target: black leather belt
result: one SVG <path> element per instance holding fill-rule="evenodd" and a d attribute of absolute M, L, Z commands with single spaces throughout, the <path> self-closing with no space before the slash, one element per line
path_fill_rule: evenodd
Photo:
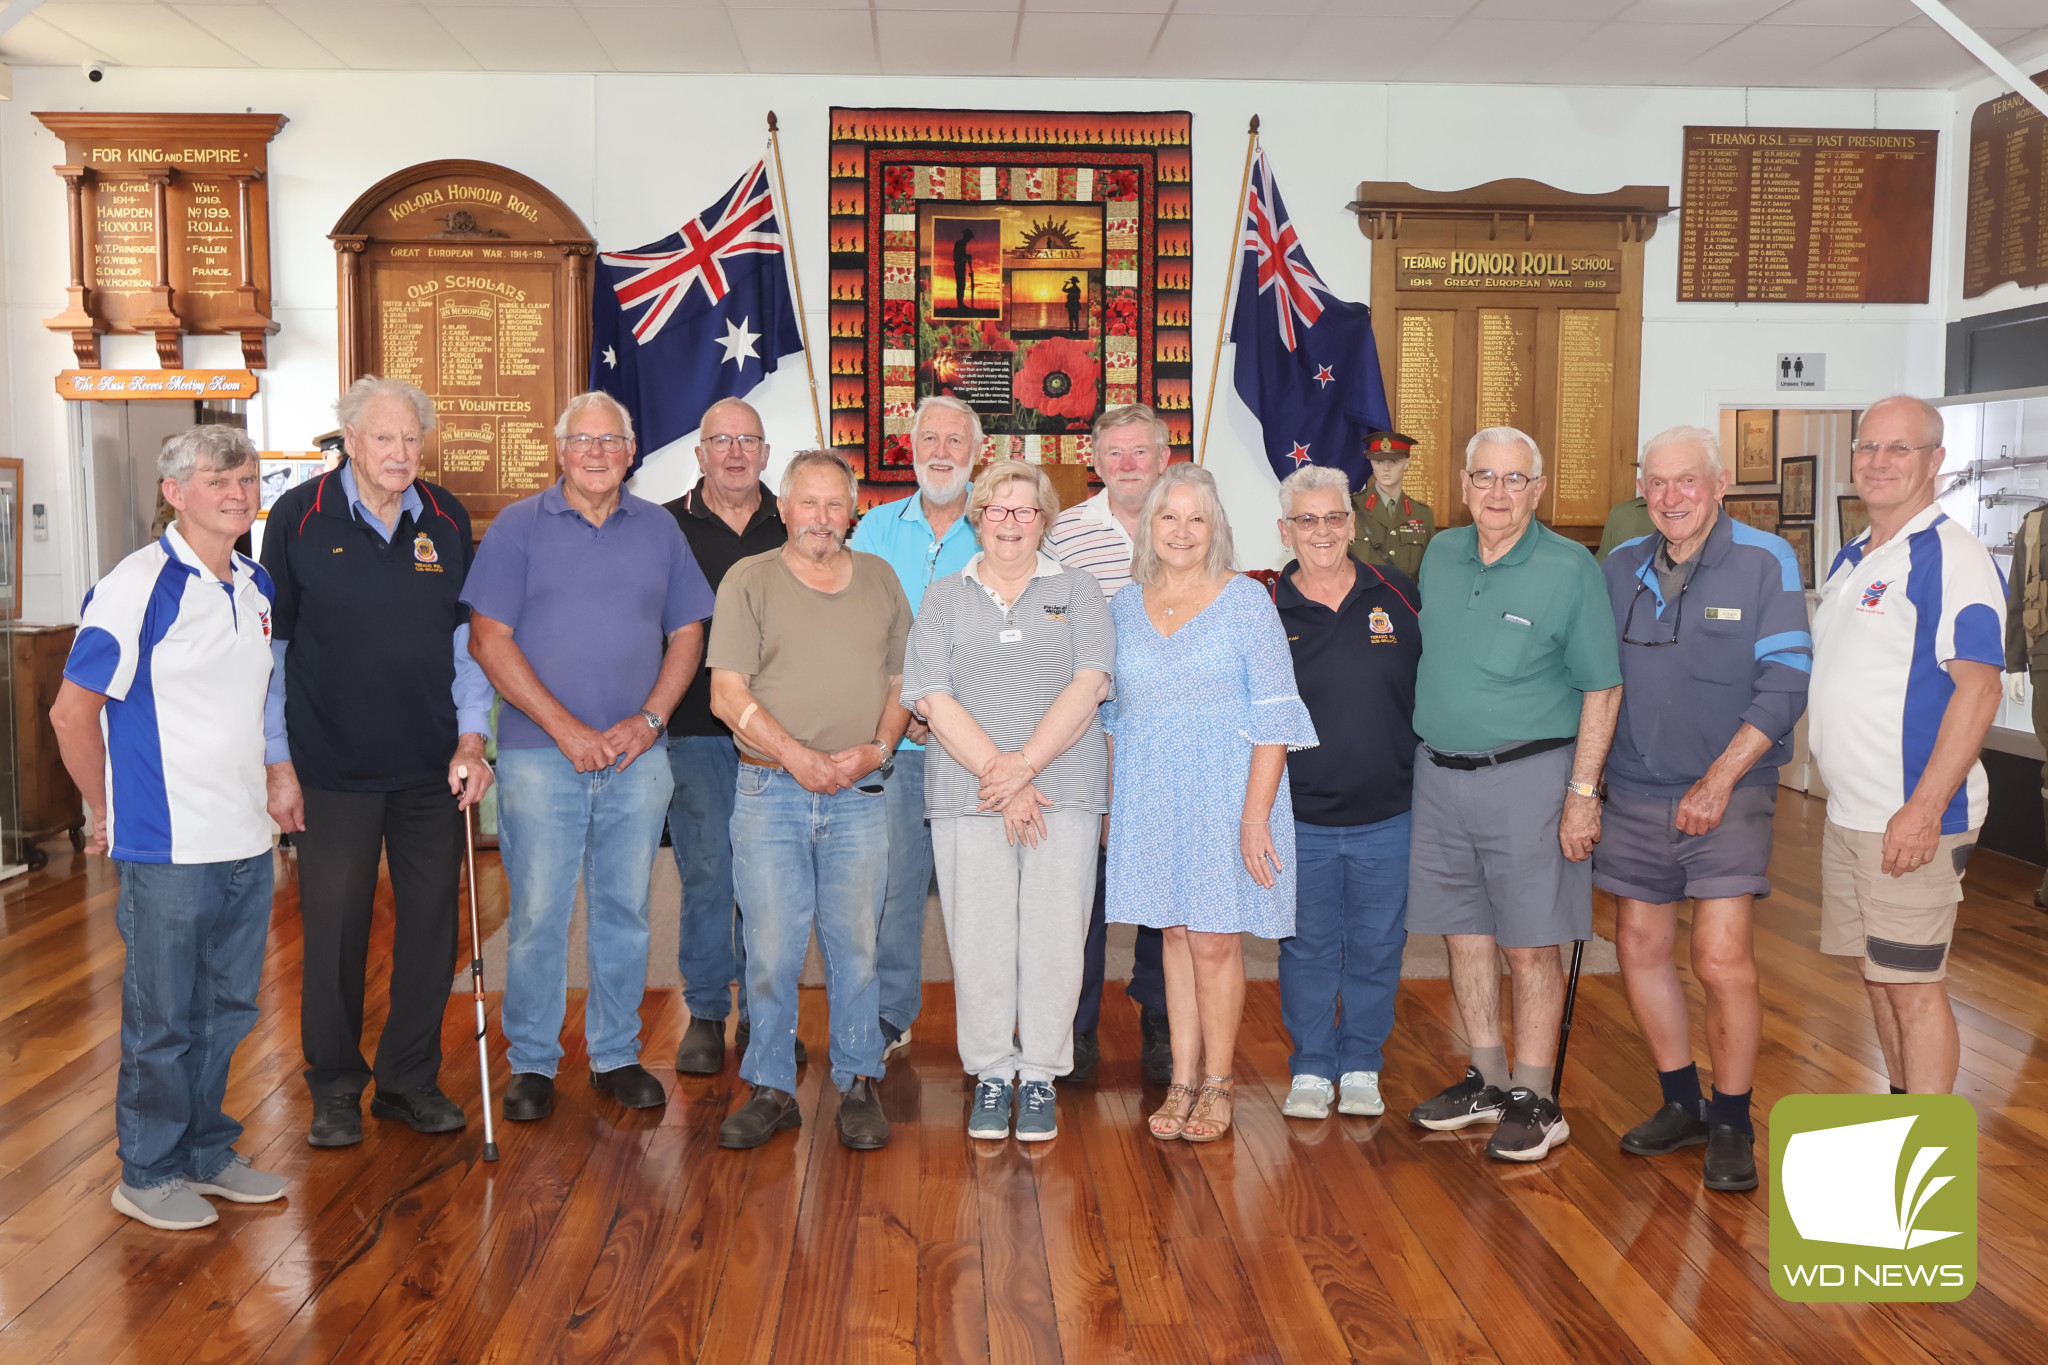
<path fill-rule="evenodd" d="M 1486 755 L 1470 755 L 1444 754 L 1424 745 L 1430 761 L 1438 767 L 1467 771 L 1502 765 L 1523 758 L 1558 749 L 1575 743 L 1575 736 L 1535 741 Z"/>

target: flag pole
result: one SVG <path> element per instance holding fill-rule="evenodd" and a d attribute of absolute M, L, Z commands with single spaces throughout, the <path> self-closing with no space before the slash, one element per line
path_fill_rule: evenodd
<path fill-rule="evenodd" d="M 780 156 L 777 115 L 772 110 L 766 115 L 770 146 L 774 161 L 779 204 L 787 247 L 788 264 L 795 295 L 797 314 L 811 396 L 811 404 L 819 450 L 832 449 L 826 438 L 818 404 L 818 391 L 796 256 L 796 241 Z"/>
<path fill-rule="evenodd" d="M 1206 398 L 1203 426 L 1196 458 L 1198 466 L 1204 463 L 1220 366 L 1221 348 L 1224 343 L 1228 321 L 1233 306 L 1235 288 L 1242 255 L 1241 244 L 1246 198 L 1249 188 L 1249 178 L 1257 145 L 1260 120 L 1255 114 L 1249 121 L 1247 154 L 1239 195 L 1235 205 L 1225 292 L 1212 359 L 1212 369 Z"/>

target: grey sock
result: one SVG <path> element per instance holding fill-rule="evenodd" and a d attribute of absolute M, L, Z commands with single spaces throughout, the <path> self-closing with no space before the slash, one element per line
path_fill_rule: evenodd
<path fill-rule="evenodd" d="M 1490 1047 L 1475 1047 L 1472 1052 L 1471 1065 L 1479 1070 L 1485 1084 L 1502 1089 L 1508 1088 L 1510 1070 L 1504 1045 L 1497 1045 Z"/>
<path fill-rule="evenodd" d="M 1529 1064 L 1517 1061 L 1512 1069 L 1512 1087 L 1526 1087 L 1542 1097 L 1551 1098 L 1554 1073 L 1554 1067 Z"/>

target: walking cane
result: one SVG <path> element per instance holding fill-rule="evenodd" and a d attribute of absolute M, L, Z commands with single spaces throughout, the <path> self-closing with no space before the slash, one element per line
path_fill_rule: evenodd
<path fill-rule="evenodd" d="M 1568 1041 L 1571 1030 L 1577 989 L 1585 944 L 1585 940 L 1575 940 L 1555 1056 L 1552 1085 L 1552 1100 L 1558 1103 Z"/>
<path fill-rule="evenodd" d="M 469 915 L 473 950 L 470 964 L 476 1015 L 476 1028 L 483 1106 L 485 1140 L 482 1151 L 482 1160 L 495 1163 L 500 1156 L 494 1138 L 487 1043 L 486 1010 L 477 901 L 473 820 L 472 808 L 466 805 L 463 809 L 465 832 Z M 466 786 L 468 771 L 466 765 L 458 768 L 457 775 Z"/>

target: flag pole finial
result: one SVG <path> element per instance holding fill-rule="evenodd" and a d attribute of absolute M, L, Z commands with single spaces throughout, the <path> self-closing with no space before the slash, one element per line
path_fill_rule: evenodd
<path fill-rule="evenodd" d="M 1254 114 L 1250 119 L 1248 129 L 1248 135 L 1254 137 L 1258 134 L 1260 127 L 1260 119 L 1258 115 Z M 773 116 L 771 113 L 771 127 Z"/>
<path fill-rule="evenodd" d="M 778 131 L 778 122 L 776 113 L 772 110 L 767 112 L 767 128 L 772 135 Z"/>

